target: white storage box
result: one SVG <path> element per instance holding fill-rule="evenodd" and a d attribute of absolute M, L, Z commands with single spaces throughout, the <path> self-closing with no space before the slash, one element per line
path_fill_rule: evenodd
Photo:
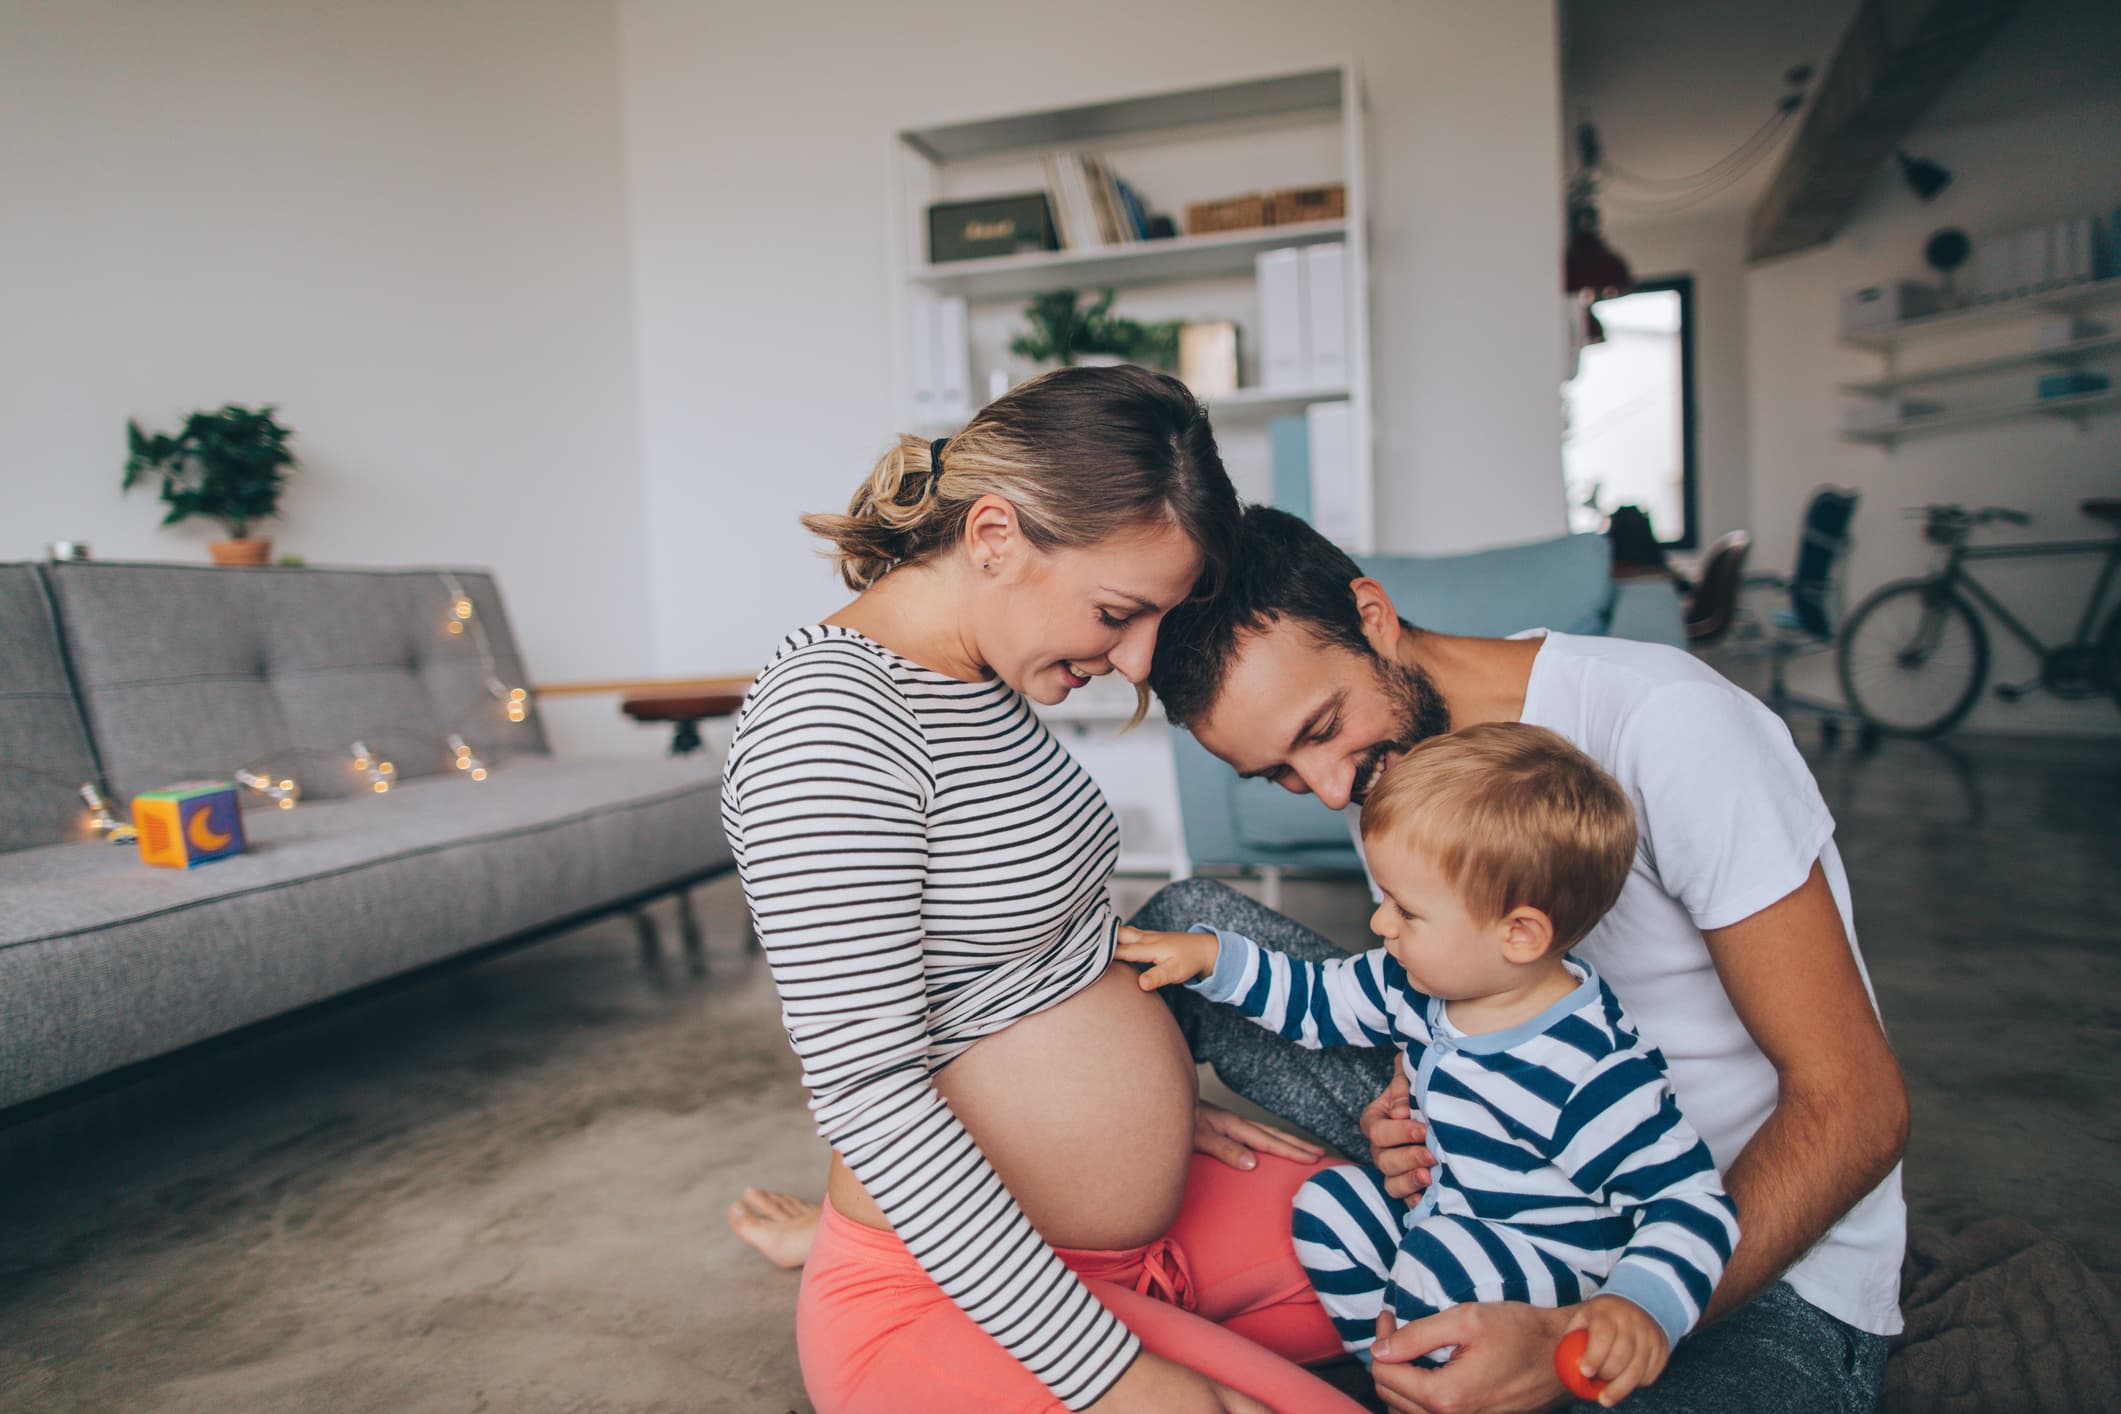
<path fill-rule="evenodd" d="M 1936 287 L 1916 281 L 1900 280 L 1867 287 L 1847 293 L 1842 297 L 1841 328 L 1844 333 L 1867 329 L 1933 314 L 1940 309 L 1940 293 Z"/>

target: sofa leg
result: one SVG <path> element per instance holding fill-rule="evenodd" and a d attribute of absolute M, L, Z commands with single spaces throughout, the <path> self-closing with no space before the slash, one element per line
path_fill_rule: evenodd
<path fill-rule="evenodd" d="M 661 950 L 659 934 L 655 920 L 644 910 L 636 910 L 633 915 L 642 966 L 653 969 L 659 967 L 661 962 Z"/>
<path fill-rule="evenodd" d="M 679 890 L 676 895 L 679 930 L 682 947 L 692 972 L 696 975 L 705 973 L 704 936 L 695 912 L 690 890 Z"/>
<path fill-rule="evenodd" d="M 1261 883 L 1261 903 L 1268 909 L 1278 913 L 1282 911 L 1282 897 L 1283 871 L 1279 866 L 1260 866 L 1258 872 Z"/>

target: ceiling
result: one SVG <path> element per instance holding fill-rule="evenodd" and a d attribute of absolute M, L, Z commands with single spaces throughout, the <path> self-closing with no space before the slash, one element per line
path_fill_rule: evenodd
<path fill-rule="evenodd" d="M 1851 0 L 1562 0 L 1563 95 L 1570 128 L 1586 118 L 1598 124 L 1609 166 L 1649 177 L 1683 176 L 1704 169 L 1735 149 L 1760 126 L 1783 91 L 1782 74 L 1792 64 L 1809 63 L 1822 74 L 1858 6 Z M 2018 14 L 1923 118 L 1924 129 L 1985 122 L 2089 100 L 2121 90 L 2121 4 L 2111 0 L 2026 0 Z M 1610 225 L 1727 214 L 1747 210 L 1771 179 L 1796 122 L 1790 123 L 1765 159 L 1725 191 L 1681 208 L 1662 192 L 1610 177 L 1599 202 Z"/>
<path fill-rule="evenodd" d="M 1563 93 L 1571 136 L 1570 167 L 1574 167 L 1573 126 L 1588 119 L 1598 126 L 1610 166 L 1647 177 L 1681 177 L 1704 169 L 1733 151 L 1767 119 L 1784 90 L 1783 72 L 1805 62 L 1822 72 L 1857 6 L 1854 0 L 1563 0 Z M 1723 191 L 1679 210 L 1657 190 L 1609 178 L 1599 201 L 1609 223 L 1623 225 L 1668 214 L 1694 217 L 1747 209 L 1770 179 L 1796 122 L 1786 125 L 1773 150 L 1743 178 Z"/>
<path fill-rule="evenodd" d="M 1923 117 L 1925 129 L 1973 125 L 2073 105 L 2121 93 L 2121 5 L 2112 0 L 2029 0 L 1986 50 Z"/>

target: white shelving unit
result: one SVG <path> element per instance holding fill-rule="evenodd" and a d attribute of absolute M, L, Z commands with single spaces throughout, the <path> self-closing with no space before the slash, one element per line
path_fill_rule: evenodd
<path fill-rule="evenodd" d="M 2043 315 L 2084 313 L 2097 308 L 2121 305 L 2121 277 L 2113 277 L 2019 297 L 1995 301 L 1844 333 L 1842 343 L 1892 353 L 1901 343 L 1976 330 L 1983 327 Z"/>
<path fill-rule="evenodd" d="M 1904 389 L 1979 382 L 2022 371 L 2036 375 L 2043 370 L 2083 368 L 2121 358 L 2121 334 L 2099 331 L 2050 346 L 2014 350 L 1908 368 L 1899 366 L 1900 351 L 1909 344 L 1952 341 L 2052 316 L 2074 317 L 2105 309 L 2121 309 L 2121 278 L 2111 278 L 1844 333 L 1841 343 L 1883 356 L 1886 367 L 1881 377 L 1840 383 L 1837 391 L 1852 397 L 1889 397 Z M 1876 427 L 1844 427 L 1843 440 L 1891 448 L 1906 439 L 2007 422 L 2053 418 L 2082 424 L 2090 418 L 2121 408 L 2121 390 L 2103 389 L 2046 398 L 2023 396 L 1981 398 L 1962 405 L 1945 404 L 1940 412 L 1903 417 Z"/>
<path fill-rule="evenodd" d="M 1240 327 L 1241 387 L 1210 402 L 1227 463 L 1247 499 L 1266 500 L 1271 490 L 1264 422 L 1317 402 L 1345 400 L 1352 406 L 1357 477 L 1374 514 L 1374 425 L 1371 398 L 1365 113 L 1358 73 L 1351 63 L 1207 86 L 905 130 L 895 135 L 892 231 L 894 281 L 893 366 L 905 369 L 912 292 L 962 296 L 970 302 L 971 382 L 978 402 L 997 367 L 1015 382 L 1037 370 L 1006 353 L 1008 340 L 1030 295 L 1059 288 L 1120 291 L 1118 311 L 1142 320 L 1231 320 Z M 1078 151 L 1097 152 L 1157 210 L 1181 218 L 1187 204 L 1255 191 L 1342 182 L 1346 190 L 1345 218 L 1126 244 L 937 263 L 927 260 L 927 208 L 936 202 L 1043 189 L 1045 155 Z M 1270 390 L 1258 386 L 1255 260 L 1262 251 L 1338 241 L 1346 245 L 1348 376 L 1345 386 Z M 902 374 L 897 395 L 908 429 L 939 436 L 948 427 L 913 420 L 910 379 Z"/>
<path fill-rule="evenodd" d="M 2106 389 L 2078 394 L 1989 404 L 1902 419 L 1885 427 L 1844 430 L 1844 440 L 1891 446 L 1907 438 L 1966 429 L 1975 426 L 2045 417 L 2082 424 L 2089 417 L 2121 408 L 2121 390 Z"/>
<path fill-rule="evenodd" d="M 1349 403 L 1360 498 L 1375 522 L 1365 112 L 1359 74 L 1350 63 L 1206 86 L 907 129 L 894 135 L 891 231 L 893 366 L 899 369 L 897 401 L 907 430 L 935 437 L 954 428 L 915 418 L 908 356 L 912 307 L 919 292 L 967 299 L 970 382 L 978 402 L 997 368 L 1013 383 L 1038 371 L 1006 352 L 1029 296 L 1046 290 L 1119 291 L 1118 312 L 1142 320 L 1228 320 L 1239 326 L 1240 388 L 1208 403 L 1226 464 L 1241 495 L 1254 502 L 1272 499 L 1268 421 L 1324 401 Z M 1181 220 L 1187 204 L 1253 192 L 1343 182 L 1346 192 L 1345 218 L 1112 246 L 939 263 L 928 262 L 927 208 L 934 202 L 1043 190 L 1047 153 L 1095 152 L 1155 210 Z M 1101 680 L 1045 714 L 1098 781 L 1121 818 L 1123 872 L 1188 873 L 1168 731 L 1159 714 L 1125 732 L 1133 695 L 1115 680 Z M 1346 385 L 1292 389 L 1259 387 L 1255 261 L 1262 251 L 1337 241 L 1345 244 L 1347 369 Z"/>
<path fill-rule="evenodd" d="M 1968 379 L 2024 367 L 2076 368 L 2121 350 L 2121 335 L 2100 335 L 2050 347 L 1903 372 L 1876 380 L 1840 384 L 1839 391 L 1852 396 L 1882 397 L 1904 388 Z"/>

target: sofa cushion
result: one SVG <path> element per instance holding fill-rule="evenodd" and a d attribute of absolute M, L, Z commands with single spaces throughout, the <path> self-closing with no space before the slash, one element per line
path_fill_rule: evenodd
<path fill-rule="evenodd" d="M 1384 587 L 1402 616 L 1420 627 L 1452 635 L 1503 636 L 1538 626 L 1575 634 L 1605 633 L 1614 595 L 1610 548 L 1605 536 L 1585 533 L 1460 555 L 1429 557 L 1374 555 L 1362 561 L 1363 568 Z"/>
<path fill-rule="evenodd" d="M 719 769 L 709 761 L 567 762 L 527 756 L 507 763 L 481 784 L 460 778 L 407 781 L 386 795 L 306 803 L 292 811 L 246 806 L 249 852 L 186 872 L 146 866 L 133 848 L 85 842 L 28 849 L 0 859 L 0 1107 L 479 946 L 583 914 L 726 866 L 731 856 L 719 820 Z"/>
<path fill-rule="evenodd" d="M 36 569 L 27 564 L 0 565 L 0 853 L 84 838 L 87 814 L 78 787 L 100 779 L 67 675 L 49 599 Z"/>
<path fill-rule="evenodd" d="M 298 780 L 305 796 L 322 800 L 368 789 L 351 764 L 350 744 L 358 739 L 392 762 L 403 779 L 450 770 L 449 734 L 461 734 L 483 759 L 548 749 L 536 718 L 511 724 L 478 653 L 481 632 L 493 655 L 492 677 L 509 688 L 524 684 L 524 672 L 494 584 L 483 572 L 451 572 L 474 605 L 479 632 L 450 633 L 453 591 L 442 570 L 359 571 L 94 563 L 52 565 L 49 573 L 84 710 L 111 787 L 123 797 L 183 779 L 230 776 L 240 767 Z"/>
<path fill-rule="evenodd" d="M 1360 563 L 1388 591 L 1401 615 L 1421 627 L 1452 634 L 1503 635 L 1534 627 L 1593 634 L 1607 632 L 1614 600 L 1608 543 L 1602 535 L 1571 535 L 1469 554 L 1439 557 L 1372 555 Z M 1343 816 L 1262 780 L 1242 781 L 1180 727 L 1171 731 L 1187 851 L 1198 865 L 1263 864 L 1302 869 L 1357 871 L 1359 863 Z"/>

